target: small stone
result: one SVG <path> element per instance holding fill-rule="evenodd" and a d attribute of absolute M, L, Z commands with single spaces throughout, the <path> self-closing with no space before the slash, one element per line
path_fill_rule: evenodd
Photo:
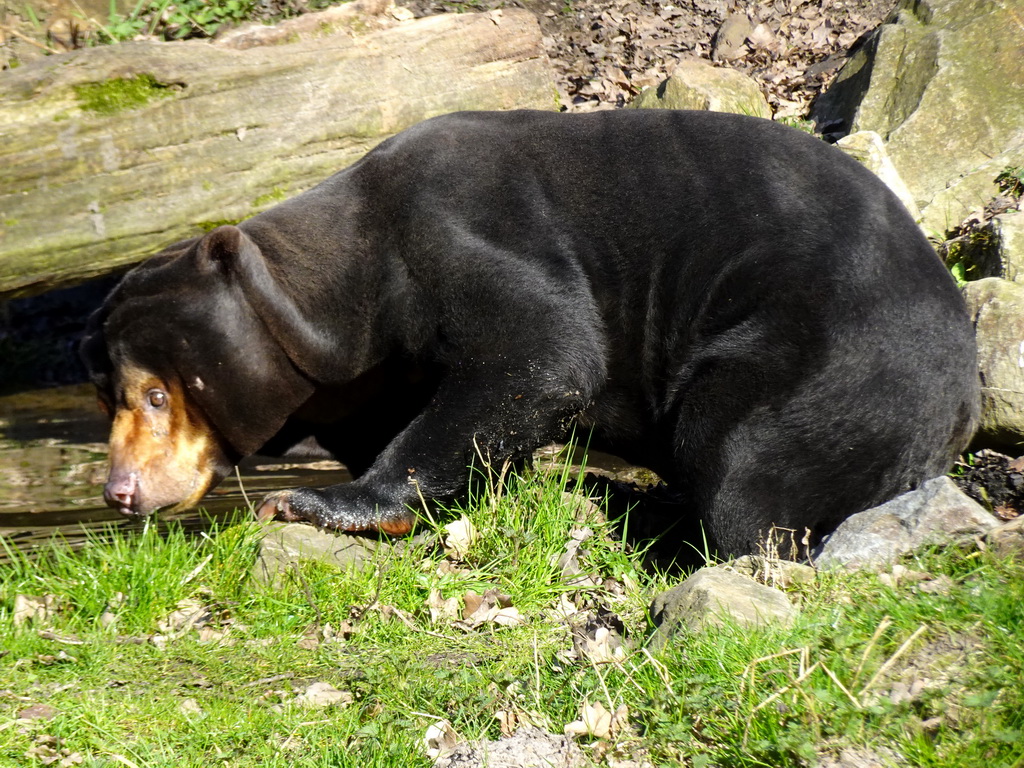
<path fill-rule="evenodd" d="M 730 14 L 722 23 L 716 32 L 712 41 L 712 58 L 716 61 L 725 61 L 737 58 L 743 54 L 746 39 L 753 34 L 754 30 L 749 19 L 743 14 Z"/>
<path fill-rule="evenodd" d="M 701 61 L 683 61 L 678 64 L 670 77 L 657 87 L 645 90 L 628 105 L 634 108 L 689 109 L 732 113 L 771 118 L 772 112 L 757 83 L 745 75 L 735 70 L 720 68 Z"/>
<path fill-rule="evenodd" d="M 1000 556 L 1014 555 L 1024 559 L 1024 515 L 992 529 L 986 536 L 986 541 L 994 550 Z"/>
<path fill-rule="evenodd" d="M 961 492 L 948 477 L 940 477 L 928 481 L 916 490 L 903 494 L 882 505 L 851 516 L 826 538 L 815 554 L 815 565 L 819 567 L 883 568 L 901 555 L 925 545 L 951 539 L 958 536 L 982 534 L 997 525 L 996 519 L 977 503 Z"/>
<path fill-rule="evenodd" d="M 748 577 L 721 567 L 700 569 L 681 584 L 657 596 L 652 603 L 650 613 L 658 628 L 652 639 L 652 645 L 660 648 L 681 625 L 695 631 L 710 625 L 721 625 L 730 620 L 744 626 L 758 626 L 775 622 L 787 625 L 791 623 L 799 612 L 780 590 L 765 586 Z"/>
<path fill-rule="evenodd" d="M 57 716 L 59 712 L 56 708 L 45 704 L 36 704 L 20 710 L 17 714 L 16 719 L 20 721 L 41 721 L 50 720 Z"/>
<path fill-rule="evenodd" d="M 372 538 L 330 532 L 302 523 L 283 524 L 271 523 L 261 545 L 254 573 L 256 579 L 265 583 L 272 583 L 290 568 L 302 560 L 315 560 L 346 569 L 368 563 L 379 546 L 389 546 L 389 544 Z"/>

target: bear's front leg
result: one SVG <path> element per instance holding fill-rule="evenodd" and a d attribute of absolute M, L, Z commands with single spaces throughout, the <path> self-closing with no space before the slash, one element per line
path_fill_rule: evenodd
<path fill-rule="evenodd" d="M 587 378 L 560 374 L 556 363 L 545 366 L 484 366 L 447 377 L 430 403 L 384 450 L 366 473 L 351 483 L 317 489 L 301 488 L 270 494 L 256 512 L 261 520 L 307 521 L 319 527 L 343 531 L 377 530 L 394 536 L 408 533 L 424 503 L 451 498 L 467 490 L 471 464 L 480 456 L 494 466 L 531 454 L 537 447 L 563 436 L 572 418 L 584 409 L 600 380 L 600 371 Z M 532 371 L 544 371 L 540 380 Z"/>

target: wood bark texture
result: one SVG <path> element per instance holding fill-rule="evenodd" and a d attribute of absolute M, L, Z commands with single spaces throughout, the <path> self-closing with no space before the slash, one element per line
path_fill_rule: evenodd
<path fill-rule="evenodd" d="M 351 15 L 342 25 L 291 35 L 289 43 L 256 46 L 244 36 L 225 42 L 134 43 L 75 51 L 0 73 L 0 298 L 27 295 L 82 281 L 130 265 L 172 242 L 199 234 L 220 222 L 237 222 L 312 186 L 358 159 L 381 140 L 428 117 L 462 109 L 557 108 L 555 92 L 536 21 L 528 12 L 512 9 L 484 14 L 442 15 L 398 23 Z M 90 109 L 81 86 L 143 76 L 156 96 L 143 104 L 109 114 Z"/>

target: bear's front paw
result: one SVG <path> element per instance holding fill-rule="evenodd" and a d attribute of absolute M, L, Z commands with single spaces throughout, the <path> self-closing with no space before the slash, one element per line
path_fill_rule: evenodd
<path fill-rule="evenodd" d="M 395 508 L 375 502 L 367 494 L 330 488 L 322 490 L 307 488 L 298 488 L 272 493 L 266 496 L 257 509 L 257 519 L 264 522 L 275 519 L 290 522 L 308 522 L 320 528 L 350 532 L 361 531 L 377 531 L 396 536 L 405 535 L 411 530 L 415 521 L 415 515 L 406 507 Z"/>

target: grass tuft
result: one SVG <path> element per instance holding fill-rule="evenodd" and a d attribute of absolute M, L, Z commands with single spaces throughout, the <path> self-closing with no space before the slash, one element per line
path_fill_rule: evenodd
<path fill-rule="evenodd" d="M 370 566 L 350 571 L 306 562 L 269 588 L 250 580 L 261 528 L 241 518 L 195 537 L 170 524 L 97 537 L 77 552 L 57 544 L 33 562 L 17 555 L 0 573 L 0 764 L 55 765 L 76 755 L 82 766 L 430 766 L 421 741 L 429 725 L 444 718 L 462 737 L 495 739 L 527 723 L 558 733 L 571 724 L 595 765 L 633 756 L 657 765 L 811 766 L 850 748 L 920 766 L 1019 766 L 1024 746 L 1024 567 L 1021 560 L 955 549 L 925 553 L 887 574 L 828 572 L 788 590 L 802 612 L 792 627 L 742 628 L 731 624 L 679 635 L 663 649 L 648 649 L 648 604 L 669 579 L 643 569 L 643 553 L 630 550 L 603 515 L 603 504 L 585 498 L 566 473 L 505 473 L 467 503 L 424 525 L 439 539 L 452 535 L 447 520 L 464 516 L 473 531 L 461 548 L 412 539 L 402 548 L 381 547 Z M 609 714 L 602 731 L 591 723 L 593 712 Z M 333 690 L 331 702 L 315 700 L 314 690 Z"/>

